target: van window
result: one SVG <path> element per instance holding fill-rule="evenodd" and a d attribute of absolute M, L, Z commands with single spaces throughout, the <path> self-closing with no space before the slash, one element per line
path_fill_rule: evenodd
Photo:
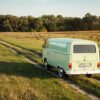
<path fill-rule="evenodd" d="M 96 49 L 95 45 L 74 45 L 73 48 L 73 52 L 76 53 L 96 53 Z"/>
<path fill-rule="evenodd" d="M 62 43 L 53 42 L 49 42 L 49 48 L 60 51 L 64 52 L 68 51 L 67 50 L 66 44 Z"/>

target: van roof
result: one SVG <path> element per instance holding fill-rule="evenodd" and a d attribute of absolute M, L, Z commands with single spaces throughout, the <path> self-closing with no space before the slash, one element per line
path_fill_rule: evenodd
<path fill-rule="evenodd" d="M 92 43 L 96 43 L 94 42 L 89 40 L 81 39 L 68 38 L 51 38 L 47 40 L 53 42 L 68 43 L 79 42 L 85 42 Z"/>

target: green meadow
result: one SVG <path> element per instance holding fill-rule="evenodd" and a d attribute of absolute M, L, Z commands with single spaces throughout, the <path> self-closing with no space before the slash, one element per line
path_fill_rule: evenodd
<path fill-rule="evenodd" d="M 97 42 L 97 43 L 100 48 L 100 31 L 74 31 L 72 32 L 59 32 L 43 33 L 21 32 L 9 32 L 3 33 L 2 31 L 0 34 L 0 40 L 6 42 L 5 45 L 1 43 L 0 44 L 0 100 L 48 100 L 81 100 L 89 100 L 90 98 L 85 95 L 81 93 L 80 93 L 71 87 L 70 85 L 58 78 L 56 78 L 49 73 L 45 71 L 35 67 L 35 65 L 33 65 L 27 61 L 22 57 L 19 54 L 21 54 L 25 56 L 34 61 L 42 66 L 43 66 L 42 57 L 42 46 L 44 43 L 46 39 L 54 37 L 60 37 L 73 38 L 77 38 L 88 39 Z M 99 75 L 94 75 L 90 78 L 89 78 L 84 75 L 72 76 L 68 76 L 70 77 L 65 79 L 71 81 L 85 91 L 94 95 L 98 97 L 100 97 L 100 75 L 98 74 Z M 10 50 L 7 45 L 9 44 L 7 43 L 11 44 L 10 47 L 14 48 L 20 53 L 18 54 L 16 54 Z M 33 52 L 40 56 L 39 57 L 33 54 Z M 55 73 L 55 71 L 53 70 L 51 71 Z"/>

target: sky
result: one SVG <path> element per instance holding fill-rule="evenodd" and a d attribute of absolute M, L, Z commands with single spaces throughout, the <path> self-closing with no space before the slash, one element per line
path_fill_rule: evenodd
<path fill-rule="evenodd" d="M 60 15 L 70 17 L 83 17 L 86 13 L 90 13 L 97 16 L 100 16 L 100 0 L 0 0 L 0 15 L 5 15 L 9 14 L 10 15 L 23 16 L 27 16 L 32 15 L 30 16 L 38 17 L 44 15 Z"/>

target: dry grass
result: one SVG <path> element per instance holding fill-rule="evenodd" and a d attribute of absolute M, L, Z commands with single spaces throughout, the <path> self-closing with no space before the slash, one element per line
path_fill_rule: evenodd
<path fill-rule="evenodd" d="M 90 99 L 86 96 L 73 89 L 67 84 L 66 84 L 62 81 L 59 79 L 53 77 L 53 76 L 46 72 L 39 69 L 38 69 L 31 64 L 26 61 L 21 57 L 18 55 L 11 52 L 10 49 L 5 47 L 6 46 L 0 45 L 0 100 L 48 100 L 63 100 L 79 100 L 79 99 L 83 100 L 87 100 Z"/>
<path fill-rule="evenodd" d="M 97 42 L 100 48 L 100 31 L 86 31 L 82 32 L 80 31 L 76 32 L 78 31 L 74 31 L 72 32 L 61 32 L 57 34 L 56 33 L 58 32 L 48 33 L 18 33 L 20 32 L 16 33 L 0 33 L 0 39 L 1 39 L 14 45 L 19 47 L 24 48 L 27 50 L 35 51 L 36 53 L 41 54 L 42 54 L 42 46 L 45 40 L 48 38 L 60 37 L 75 38 L 87 39 Z M 72 98 L 71 97 L 71 96 L 70 92 L 74 92 L 73 90 L 67 89 L 70 91 L 66 91 L 66 89 L 66 88 L 64 87 L 69 87 L 67 86 L 63 83 L 61 83 L 61 82 L 57 80 L 57 82 L 53 81 L 56 79 L 48 79 L 47 83 L 43 84 L 44 81 L 43 80 L 39 79 L 35 79 L 35 82 L 33 82 L 34 80 L 34 78 L 32 79 L 33 84 L 35 83 L 39 84 L 34 88 L 40 93 L 34 92 L 36 93 L 31 92 L 35 95 L 36 98 L 37 96 L 36 97 L 37 94 L 41 94 L 41 98 L 40 99 L 42 98 L 47 99 L 48 95 L 49 96 L 51 97 L 48 98 L 57 99 L 57 98 L 62 99 L 63 97 L 64 95 L 65 99 L 66 99 L 71 98 L 71 100 L 72 99 L 76 97 L 77 98 L 77 96 L 73 95 Z M 92 78 L 90 79 L 86 77 L 82 76 L 81 78 L 81 76 L 73 78 L 73 76 L 70 78 L 69 79 L 71 80 L 82 88 L 88 92 L 90 92 L 98 96 L 100 96 L 100 90 L 99 92 L 100 86 L 100 80 L 99 82 L 100 78 L 99 79 L 100 75 L 94 75 L 93 77 L 99 80 L 97 82 L 96 80 Z M 26 51 L 21 50 L 22 53 L 29 57 L 33 60 L 34 60 L 40 64 L 42 64 L 41 59 L 34 56 L 30 53 Z M 61 92 L 57 92 L 57 89 L 61 90 L 62 87 L 65 88 L 65 90 L 59 91 Z M 50 86 L 50 84 L 54 85 L 55 86 L 48 87 L 46 86 Z M 56 93 L 56 91 L 59 95 L 57 97 Z M 61 87 L 61 88 L 58 88 L 59 86 L 60 83 Z M 45 90 L 43 90 L 43 87 L 47 89 Z M 27 98 L 28 96 L 29 98 L 29 94 L 25 93 L 28 95 Z M 58 87 L 55 87 L 56 84 Z M 35 90 L 29 90 L 32 91 L 34 91 Z M 25 82 L 27 83 L 26 85 L 29 83 Z M 44 93 L 42 92 L 45 91 Z M 53 96 L 50 95 L 55 95 Z M 14 58 L 13 56 L 12 58 Z M 23 80 L 22 78 L 21 80 Z M 40 82 L 42 81 L 42 83 Z M 26 89 L 25 91 L 27 91 Z M 21 95 L 23 95 L 22 93 Z M 62 94 L 63 96 L 61 96 Z M 4 59 L 5 61 L 5 58 Z M 50 83 L 51 82 L 53 83 Z M 42 88 L 41 86 L 42 85 Z M 51 91 L 48 91 L 49 90 Z"/>

